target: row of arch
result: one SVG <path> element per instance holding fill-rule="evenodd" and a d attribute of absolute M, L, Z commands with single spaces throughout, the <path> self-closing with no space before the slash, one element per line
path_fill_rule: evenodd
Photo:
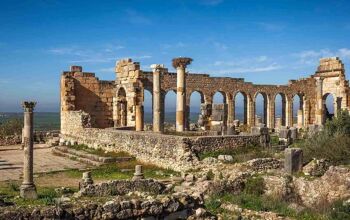
<path fill-rule="evenodd" d="M 237 92 L 233 98 L 232 108 L 235 109 L 233 118 L 239 120 L 245 124 L 247 123 L 247 94 L 243 92 Z M 200 104 L 205 104 L 205 98 L 202 92 L 194 91 L 189 96 L 188 105 L 190 122 L 193 123 L 197 121 L 200 110 Z M 176 99 L 176 94 L 172 89 L 164 95 L 165 118 L 165 122 L 171 123 L 175 123 Z M 255 115 L 260 118 L 262 123 L 267 124 L 267 108 L 268 98 L 266 94 L 261 91 L 254 96 L 255 111 Z M 286 96 L 282 93 L 280 93 L 275 96 L 275 118 L 281 118 L 282 125 L 286 125 L 286 110 L 285 106 L 286 102 Z M 147 114 L 144 120 L 148 123 L 152 123 L 152 94 L 149 90 L 144 90 L 144 109 Z M 297 111 L 303 108 L 303 95 L 296 94 L 293 98 L 293 123 L 297 123 Z M 212 101 L 213 104 L 228 104 L 226 94 L 219 91 L 213 94 Z M 232 106 L 228 106 L 229 109 Z"/>
<path fill-rule="evenodd" d="M 292 118 L 292 125 L 299 123 L 298 120 L 304 121 L 304 100 L 305 98 L 303 94 L 295 94 L 291 100 L 283 93 L 277 93 L 271 100 L 267 94 L 263 92 L 258 92 L 252 97 L 254 105 L 254 117 L 257 117 L 254 121 L 268 124 L 268 103 L 272 104 L 274 108 L 274 127 L 278 126 L 277 124 L 277 118 L 280 118 L 279 122 L 281 126 L 285 126 L 287 119 L 287 102 L 291 102 Z M 232 102 L 228 102 L 226 94 L 219 91 L 213 94 L 212 97 L 205 97 L 203 93 L 198 91 L 192 91 L 187 98 L 189 123 L 197 122 L 198 117 L 200 110 L 200 104 L 206 103 L 206 99 L 209 99 L 211 103 L 217 104 L 222 103 L 229 104 L 228 108 L 234 109 L 233 114 L 233 120 L 236 119 L 240 120 L 243 124 L 247 124 L 248 116 L 248 95 L 244 92 L 237 91 L 232 98 Z M 163 94 L 164 112 L 164 121 L 170 123 L 175 123 L 176 119 L 176 95 L 175 91 L 171 90 Z M 122 126 L 127 126 L 127 103 L 125 90 L 121 88 L 117 93 L 118 97 L 117 109 L 119 122 L 117 123 Z M 144 109 L 145 115 L 143 120 L 147 123 L 152 123 L 153 102 L 152 93 L 148 90 L 144 89 Z M 335 110 L 333 94 L 324 94 L 323 101 L 326 110 L 324 117 L 328 117 L 330 115 L 334 115 L 334 108 Z"/>

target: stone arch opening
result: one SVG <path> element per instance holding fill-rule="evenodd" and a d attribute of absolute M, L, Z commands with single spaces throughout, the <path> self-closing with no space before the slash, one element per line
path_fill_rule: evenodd
<path fill-rule="evenodd" d="M 176 91 L 172 90 L 170 90 L 166 92 L 164 96 L 164 122 L 170 124 L 175 125 L 176 123 Z"/>
<path fill-rule="evenodd" d="M 322 123 L 324 123 L 328 120 L 332 120 L 332 119 L 335 115 L 338 108 L 338 103 L 335 101 L 337 101 L 334 95 L 330 93 L 327 93 L 323 95 L 322 100 Z M 340 110 L 340 105 L 339 108 Z"/>
<path fill-rule="evenodd" d="M 234 115 L 234 119 L 239 121 L 244 124 L 247 124 L 247 94 L 243 92 L 239 91 L 238 92 L 234 94 L 233 99 L 235 112 Z"/>
<path fill-rule="evenodd" d="M 124 88 L 122 87 L 118 90 L 117 97 L 117 106 L 116 104 L 117 110 L 117 122 L 116 120 L 117 127 L 120 127 L 127 126 L 127 105 L 126 92 Z"/>
<path fill-rule="evenodd" d="M 299 128 L 303 127 L 304 115 L 304 111 L 303 101 L 304 97 L 303 94 L 295 94 L 292 99 L 293 99 L 292 102 L 293 107 L 292 108 L 292 118 L 293 116 L 292 123 L 294 127 L 295 125 Z"/>
<path fill-rule="evenodd" d="M 216 91 L 213 96 L 213 104 L 226 104 L 226 94 L 224 92 L 220 91 Z"/>
<path fill-rule="evenodd" d="M 144 123 L 151 124 L 153 124 L 153 96 L 151 91 L 146 89 L 144 89 L 144 93 L 143 97 L 144 97 L 143 103 L 144 109 Z"/>
<path fill-rule="evenodd" d="M 190 95 L 189 112 L 189 118 L 190 123 L 197 123 L 198 121 L 199 114 L 201 113 L 201 104 L 204 104 L 205 102 L 203 93 L 199 91 L 193 91 Z"/>
<path fill-rule="evenodd" d="M 262 123 L 266 125 L 267 125 L 267 111 L 268 99 L 266 93 L 261 92 L 257 92 L 254 97 L 255 105 L 255 123 L 256 125 Z"/>
<path fill-rule="evenodd" d="M 277 93 L 274 100 L 275 106 L 275 128 L 279 128 L 282 126 L 286 126 L 286 103 L 286 95 L 282 93 Z"/>

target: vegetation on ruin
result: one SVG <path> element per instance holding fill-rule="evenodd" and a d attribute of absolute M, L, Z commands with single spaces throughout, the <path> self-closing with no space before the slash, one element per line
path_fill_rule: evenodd
<path fill-rule="evenodd" d="M 264 148 L 260 146 L 249 145 L 251 146 L 246 146 L 238 147 L 234 149 L 230 149 L 217 151 L 204 152 L 199 154 L 200 161 L 208 157 L 213 157 L 217 158 L 220 155 L 232 155 L 233 159 L 233 163 L 236 163 L 245 162 L 253 159 L 260 158 L 276 157 L 277 150 L 270 148 Z"/>
<path fill-rule="evenodd" d="M 232 194 L 225 192 L 212 195 L 204 202 L 206 207 L 211 213 L 223 215 L 223 219 L 232 219 L 233 213 L 223 208 L 221 204 L 233 204 L 237 205 L 241 208 L 257 211 L 262 211 L 266 212 L 270 211 L 278 214 L 282 216 L 286 216 L 302 220 L 335 220 L 350 219 L 350 205 L 346 204 L 344 205 L 342 201 L 338 201 L 333 204 L 326 207 L 317 207 L 313 210 L 305 209 L 298 212 L 290 207 L 291 203 L 274 197 L 264 195 L 264 182 L 262 177 L 256 176 L 247 179 L 243 192 L 237 195 Z"/>
<path fill-rule="evenodd" d="M 0 123 L 0 137 L 3 137 L 17 134 L 18 135 L 22 133 L 23 122 L 24 121 L 18 118 L 13 118 L 8 120 L 7 120 L 2 123 Z"/>
<path fill-rule="evenodd" d="M 348 111 L 340 111 L 337 117 L 332 120 L 328 120 L 325 125 L 323 130 L 319 132 L 312 135 L 303 141 L 294 144 L 295 147 L 299 147 L 303 149 L 304 157 L 304 161 L 307 162 L 314 158 L 319 159 L 326 159 L 334 165 L 346 164 L 350 164 L 350 116 Z"/>
<path fill-rule="evenodd" d="M 101 148 L 96 149 L 92 148 L 90 148 L 86 145 L 81 144 L 79 145 L 75 145 L 69 146 L 69 147 L 79 151 L 84 151 L 88 153 L 93 154 L 104 157 L 131 157 L 131 155 L 129 153 L 125 152 L 107 151 L 106 151 Z"/>

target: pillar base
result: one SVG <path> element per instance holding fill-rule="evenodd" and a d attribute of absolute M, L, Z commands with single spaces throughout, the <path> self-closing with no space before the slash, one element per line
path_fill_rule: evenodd
<path fill-rule="evenodd" d="M 26 185 L 22 184 L 20 187 L 20 196 L 25 199 L 37 199 L 38 197 L 36 189 L 36 186 L 34 184 Z"/>

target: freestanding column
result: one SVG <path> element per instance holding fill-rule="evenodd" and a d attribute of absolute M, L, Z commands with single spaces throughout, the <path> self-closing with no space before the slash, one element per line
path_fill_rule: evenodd
<path fill-rule="evenodd" d="M 176 131 L 179 132 L 183 132 L 185 128 L 185 124 L 186 116 L 185 112 L 186 110 L 186 102 L 185 104 L 186 96 L 186 66 L 190 64 L 192 62 L 192 58 L 180 57 L 178 58 L 174 58 L 172 61 L 173 67 L 176 68 L 177 72 L 177 92 L 176 113 Z"/>
<path fill-rule="evenodd" d="M 255 126 L 255 103 L 249 94 L 248 96 L 247 94 L 247 122 L 248 126 Z"/>
<path fill-rule="evenodd" d="M 24 140 L 24 153 L 23 176 L 23 180 L 22 184 L 20 188 L 20 195 L 22 198 L 29 199 L 35 199 L 37 198 L 37 194 L 35 185 L 33 179 L 33 111 L 36 104 L 36 102 L 30 102 L 24 101 L 22 105 L 24 109 L 24 135 L 25 133 Z"/>
<path fill-rule="evenodd" d="M 136 110 L 135 108 L 136 113 L 136 117 L 135 130 L 138 131 L 142 131 L 144 130 L 144 126 L 143 115 L 144 114 L 143 110 L 143 106 L 141 105 L 136 105 Z"/>
<path fill-rule="evenodd" d="M 292 99 L 288 99 L 287 101 L 286 99 L 286 126 L 292 127 L 293 125 L 293 106 L 291 100 Z"/>
<path fill-rule="evenodd" d="M 320 125 L 323 124 L 324 120 L 323 119 L 323 104 L 322 89 L 323 79 L 321 78 L 317 78 L 316 81 L 316 124 Z"/>
<path fill-rule="evenodd" d="M 162 133 L 164 130 L 164 126 L 161 118 L 162 116 L 162 112 L 164 111 L 163 106 L 162 104 L 161 106 L 161 82 L 160 77 L 161 71 L 164 67 L 164 65 L 160 64 L 152 64 L 151 67 L 153 71 L 153 131 Z"/>

